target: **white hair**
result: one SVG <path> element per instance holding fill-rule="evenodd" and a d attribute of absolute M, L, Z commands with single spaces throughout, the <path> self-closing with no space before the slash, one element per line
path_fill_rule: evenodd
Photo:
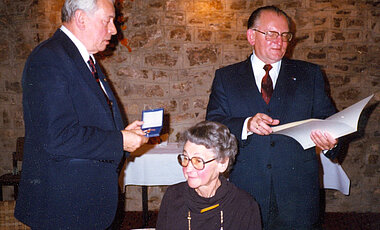
<path fill-rule="evenodd" d="M 62 22 L 68 22 L 72 19 L 74 15 L 77 10 L 82 10 L 86 12 L 93 12 L 97 10 L 97 1 L 99 0 L 66 0 L 62 8 L 61 13 L 61 18 Z M 114 5 L 114 0 L 108 0 L 111 1 Z"/>

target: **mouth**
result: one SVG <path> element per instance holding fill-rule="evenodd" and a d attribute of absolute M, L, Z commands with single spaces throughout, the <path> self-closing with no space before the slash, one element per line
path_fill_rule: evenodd
<path fill-rule="evenodd" d="M 189 180 L 190 179 L 196 179 L 198 177 L 195 175 L 191 175 L 187 174 Z"/>
<path fill-rule="evenodd" d="M 281 50 L 282 47 L 279 47 L 275 46 L 277 47 L 273 47 L 270 49 L 275 50 Z"/>
<path fill-rule="evenodd" d="M 280 48 L 272 48 L 271 51 L 273 53 L 281 53 L 284 51 Z"/>

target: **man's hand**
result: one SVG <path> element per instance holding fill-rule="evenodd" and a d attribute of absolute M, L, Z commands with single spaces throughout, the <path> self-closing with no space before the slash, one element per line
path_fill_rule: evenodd
<path fill-rule="evenodd" d="M 311 140 L 317 145 L 315 146 L 323 150 L 329 150 L 335 147 L 335 146 L 338 142 L 338 140 L 334 138 L 327 132 L 323 133 L 319 130 L 313 130 L 310 135 Z"/>
<path fill-rule="evenodd" d="M 267 115 L 262 113 L 257 113 L 256 115 L 252 117 L 248 120 L 247 129 L 250 132 L 257 133 L 255 134 L 262 135 L 268 135 L 273 132 L 270 126 L 271 125 L 277 125 L 281 122 L 277 119 L 273 119 Z"/>
<path fill-rule="evenodd" d="M 144 122 L 142 121 L 135 120 L 135 121 L 129 124 L 125 129 L 126 130 L 141 130 L 141 128 Z"/>
<path fill-rule="evenodd" d="M 143 123 L 142 121 L 135 121 L 130 124 L 123 130 L 121 131 L 123 136 L 123 148 L 125 151 L 132 152 L 139 148 L 140 147 L 144 144 L 148 142 L 149 138 L 145 136 L 145 134 L 141 129 L 141 127 Z"/>

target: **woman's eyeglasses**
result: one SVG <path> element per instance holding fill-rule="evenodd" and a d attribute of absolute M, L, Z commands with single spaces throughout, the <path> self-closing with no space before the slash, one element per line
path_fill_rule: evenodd
<path fill-rule="evenodd" d="M 179 163 L 182 167 L 187 167 L 190 161 L 195 169 L 199 170 L 203 170 L 205 168 L 205 164 L 209 163 L 215 160 L 217 158 L 214 158 L 205 162 L 202 158 L 198 157 L 192 157 L 191 159 L 187 156 L 183 154 L 179 154 L 177 158 Z"/>
<path fill-rule="evenodd" d="M 282 41 L 286 42 L 290 42 L 292 40 L 293 34 L 290 32 L 284 32 L 280 34 L 279 32 L 274 31 L 270 31 L 264 32 L 253 28 L 252 30 L 263 34 L 264 36 L 265 34 L 265 39 L 269 41 L 273 41 L 277 39 L 279 35 L 280 36 L 281 36 Z"/>

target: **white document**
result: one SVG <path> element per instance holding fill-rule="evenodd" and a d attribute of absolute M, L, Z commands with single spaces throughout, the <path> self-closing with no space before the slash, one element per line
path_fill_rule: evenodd
<path fill-rule="evenodd" d="M 326 189 L 334 189 L 340 191 L 341 193 L 345 195 L 349 195 L 350 187 L 350 180 L 345 172 L 339 163 L 334 163 L 323 154 L 321 152 L 319 155 L 320 157 L 323 170 L 323 187 Z"/>
<path fill-rule="evenodd" d="M 324 120 L 320 119 L 309 119 L 272 127 L 273 133 L 271 134 L 280 134 L 289 136 L 293 138 L 299 142 L 305 150 L 316 145 L 314 143 L 311 139 L 310 136 L 312 130 L 320 130 L 323 132 L 328 132 L 335 138 L 337 138 L 357 131 L 357 126 L 360 115 L 362 111 L 365 106 L 374 95 L 372 95 L 339 112 L 329 117 Z"/>

